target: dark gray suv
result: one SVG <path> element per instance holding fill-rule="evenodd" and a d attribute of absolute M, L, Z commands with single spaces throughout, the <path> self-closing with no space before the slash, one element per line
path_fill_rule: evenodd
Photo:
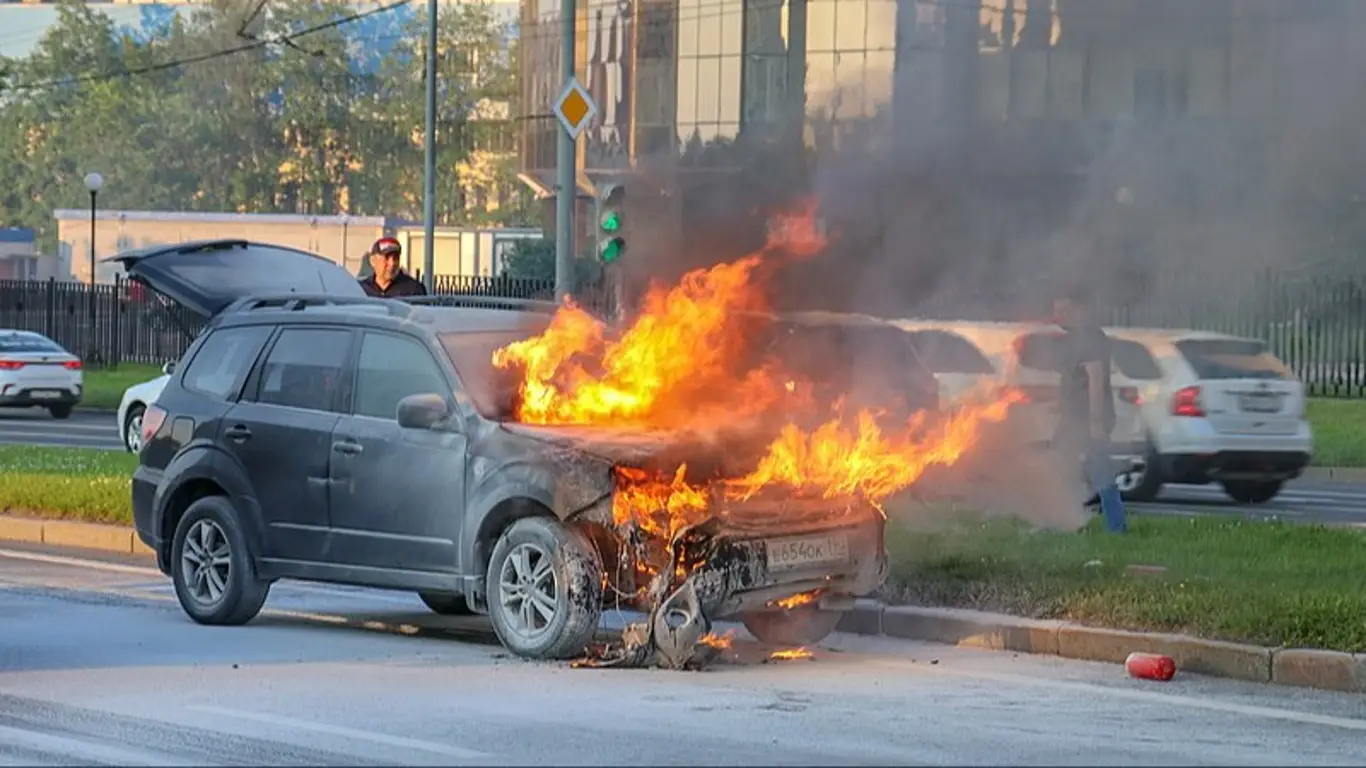
<path fill-rule="evenodd" d="M 131 487 L 138 536 L 154 550 L 186 613 L 203 624 L 245 624 L 261 610 L 272 582 L 286 578 L 414 591 L 439 614 L 488 613 L 498 636 L 510 650 L 529 658 L 569 658 L 589 649 L 604 604 L 631 606 L 649 591 L 611 506 L 625 467 L 667 473 L 681 461 L 716 460 L 716 447 L 695 448 L 684 437 L 582 427 L 540 427 L 514 423 L 509 416 L 517 384 L 491 365 L 493 350 L 543 331 L 554 307 L 487 300 L 495 308 L 432 306 L 364 297 L 353 277 L 333 263 L 302 251 L 245 241 L 215 241 L 147 249 L 114 257 L 133 279 L 210 318 L 143 419 L 143 447 Z M 708 559 L 693 574 L 696 611 L 706 627 L 712 619 L 738 617 L 763 641 L 786 644 L 814 643 L 832 631 L 853 598 L 880 587 L 886 571 L 882 516 L 857 500 L 770 498 L 717 503 L 715 524 L 706 530 Z M 785 610 L 776 603 L 797 594 L 813 596 L 805 605 Z"/>

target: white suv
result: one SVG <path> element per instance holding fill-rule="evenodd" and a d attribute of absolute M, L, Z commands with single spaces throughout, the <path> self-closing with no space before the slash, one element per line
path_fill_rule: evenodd
<path fill-rule="evenodd" d="M 1286 480 L 1299 476 L 1313 454 L 1312 430 L 1305 416 L 1306 396 L 1302 382 L 1259 340 L 1203 331 L 1121 328 L 1106 328 L 1107 336 L 1134 343 L 1116 351 L 1115 364 L 1132 380 L 1140 382 L 1142 424 L 1146 435 L 1146 463 L 1119 479 L 1124 497 L 1140 502 L 1155 498 L 1164 484 L 1205 484 L 1217 480 L 1231 498 L 1241 503 L 1264 503 L 1275 497 Z"/>

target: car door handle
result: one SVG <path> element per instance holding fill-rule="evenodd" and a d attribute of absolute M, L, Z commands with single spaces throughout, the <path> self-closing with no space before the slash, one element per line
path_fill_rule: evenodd
<path fill-rule="evenodd" d="M 236 442 L 241 443 L 251 437 L 252 433 L 250 429 L 244 425 L 239 424 L 228 428 L 225 432 L 225 435 Z"/>
<path fill-rule="evenodd" d="M 333 443 L 333 450 L 341 454 L 351 456 L 358 455 L 363 452 L 363 446 L 358 443 L 350 441 L 338 441 Z"/>

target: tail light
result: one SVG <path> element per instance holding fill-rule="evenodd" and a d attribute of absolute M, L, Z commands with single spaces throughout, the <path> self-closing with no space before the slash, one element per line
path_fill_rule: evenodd
<path fill-rule="evenodd" d="M 1137 387 L 1128 386 L 1118 387 L 1118 394 L 1121 400 L 1126 403 L 1137 406 L 1142 405 L 1143 401 L 1141 394 Z"/>
<path fill-rule="evenodd" d="M 1191 386 L 1180 389 L 1173 395 L 1172 412 L 1173 416 L 1192 417 L 1202 417 L 1206 416 L 1201 399 L 1201 389 L 1197 386 Z"/>
<path fill-rule="evenodd" d="M 63 363 L 63 367 L 69 370 L 81 370 L 83 366 L 82 362 L 79 360 L 71 360 Z"/>
<path fill-rule="evenodd" d="M 26 363 L 22 361 L 12 360 L 0 360 L 0 370 L 18 370 L 24 367 Z"/>
<path fill-rule="evenodd" d="M 141 427 L 141 431 L 142 445 L 147 445 L 153 437 L 157 434 L 164 422 L 167 415 L 166 411 L 154 405 L 150 405 L 146 410 L 143 416 Z"/>

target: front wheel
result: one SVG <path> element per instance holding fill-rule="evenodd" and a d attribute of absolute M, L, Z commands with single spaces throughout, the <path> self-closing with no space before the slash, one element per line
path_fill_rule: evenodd
<path fill-rule="evenodd" d="M 195 501 L 186 511 L 176 527 L 171 549 L 171 573 L 177 597 L 184 611 L 196 622 L 207 625 L 241 625 L 253 619 L 264 606 L 271 584 L 257 577 L 247 542 L 238 521 L 237 513 L 230 500 L 223 496 L 208 496 Z"/>
<path fill-rule="evenodd" d="M 601 613 L 603 570 L 600 554 L 585 533 L 552 517 L 531 517 L 517 520 L 503 532 L 493 550 L 486 574 L 488 612 L 495 632 L 505 647 L 521 656 L 532 659 L 567 659 L 583 653 L 593 640 Z"/>
<path fill-rule="evenodd" d="M 1149 502 L 1155 500 L 1161 491 L 1163 484 L 1158 456 L 1153 450 L 1149 449 L 1140 465 L 1128 467 L 1117 475 L 1116 484 L 1124 501 L 1141 502 Z"/>
<path fill-rule="evenodd" d="M 123 425 L 123 441 L 126 449 L 132 453 L 138 453 L 142 446 L 141 428 L 145 407 L 140 404 L 130 406 Z"/>
<path fill-rule="evenodd" d="M 1283 485 L 1283 480 L 1265 481 L 1230 480 L 1223 481 L 1222 485 L 1227 495 L 1235 501 L 1244 504 L 1262 504 L 1270 501 L 1279 493 Z"/>
<path fill-rule="evenodd" d="M 747 630 L 762 643 L 783 646 L 808 646 L 818 643 L 834 631 L 845 612 L 839 611 L 822 610 L 812 604 L 786 610 L 769 610 L 743 614 L 740 618 Z"/>

